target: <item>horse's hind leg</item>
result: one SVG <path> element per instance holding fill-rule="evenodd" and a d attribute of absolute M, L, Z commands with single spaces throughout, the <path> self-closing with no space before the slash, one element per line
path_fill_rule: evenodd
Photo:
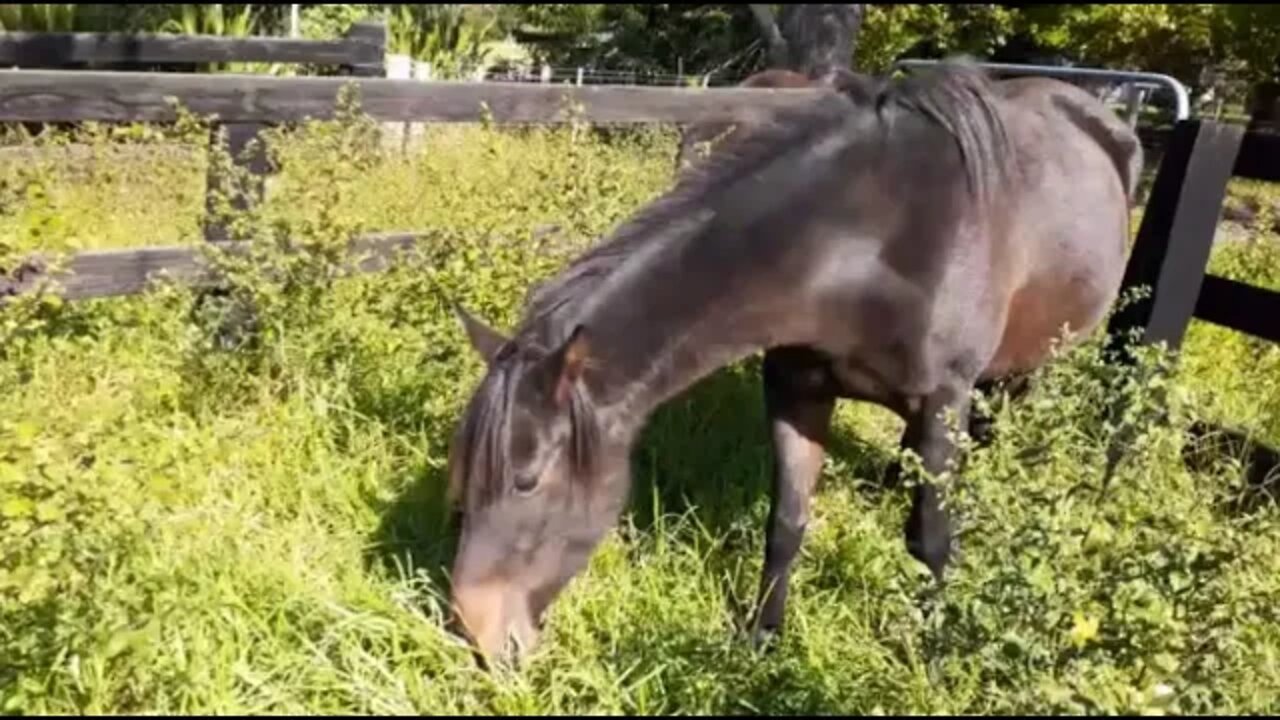
<path fill-rule="evenodd" d="M 775 455 L 773 488 L 766 540 L 766 549 L 756 616 L 752 624 L 755 643 L 759 644 L 782 629 L 792 565 L 802 543 L 808 522 L 811 496 L 823 463 L 835 396 L 825 360 L 816 353 L 798 347 L 767 351 L 764 358 L 763 375 L 766 409 Z"/>
<path fill-rule="evenodd" d="M 1030 385 L 1030 373 L 1024 373 L 978 382 L 976 389 L 990 400 L 1000 392 L 1007 393 L 1009 402 L 1018 402 L 1027 392 Z M 995 434 L 994 419 L 992 415 L 975 406 L 970 409 L 969 433 L 976 445 L 980 447 L 988 447 L 994 440 Z"/>

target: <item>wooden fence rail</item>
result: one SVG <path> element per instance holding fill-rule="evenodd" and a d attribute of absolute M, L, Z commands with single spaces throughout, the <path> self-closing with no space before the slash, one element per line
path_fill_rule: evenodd
<path fill-rule="evenodd" d="M 1246 131 L 1244 127 L 1194 119 L 1178 123 L 1170 134 L 1124 277 L 1124 289 L 1146 286 L 1152 289 L 1149 297 L 1115 314 L 1109 330 L 1119 335 L 1133 328 L 1142 328 L 1142 343 L 1164 342 L 1172 348 L 1180 347 L 1190 321 L 1194 317 L 1274 342 L 1280 342 L 1280 293 L 1213 275 L 1206 272 L 1229 181 L 1233 176 L 1280 183 L 1280 136 Z"/>
<path fill-rule="evenodd" d="M 171 98 L 190 111 L 203 116 L 215 115 L 222 122 L 289 123 L 334 117 L 337 97 L 345 84 L 357 86 L 362 111 L 378 121 L 435 122 L 478 122 L 486 105 L 494 121 L 506 123 L 564 123 L 566 101 L 581 103 L 582 118 L 593 123 L 689 123 L 743 119 L 759 113 L 812 102 L 823 90 L 732 88 L 690 89 L 655 87 L 588 86 L 337 78 L 283 78 L 259 76 L 159 73 L 26 71 L 0 75 L 0 121 L 54 122 L 97 121 L 126 122 L 172 122 L 176 117 Z"/>
<path fill-rule="evenodd" d="M 220 62 L 261 62 L 344 66 L 353 76 L 382 76 L 385 53 L 385 28 L 380 22 L 355 23 L 343 39 L 325 41 L 270 37 L 231 37 L 199 35 L 95 33 L 0 33 L 0 65 L 24 67 L 63 67 L 78 64 L 198 64 Z"/>
<path fill-rule="evenodd" d="M 172 122 L 177 116 L 173 102 L 198 115 L 215 118 L 227 130 L 229 150 L 238 157 L 263 126 L 334 117 L 340 92 L 349 82 L 357 87 L 361 110 L 375 120 L 406 122 L 477 122 L 485 112 L 495 123 L 566 123 L 571 104 L 580 119 L 596 124 L 725 121 L 755 118 L 771 111 L 809 102 L 823 91 L 722 88 L 700 89 L 406 81 L 369 77 L 382 74 L 387 32 L 383 25 L 357 26 L 345 40 L 329 42 L 299 41 L 281 39 L 60 34 L 0 34 L 0 63 L 58 65 L 82 62 L 173 62 L 258 61 L 335 63 L 354 69 L 351 77 L 282 78 L 251 75 L 90 71 L 24 70 L 0 74 L 0 122 Z M 63 271 L 51 275 L 37 256 L 17 268 L 0 268 L 0 300 L 47 286 L 50 279 L 69 301 L 140 293 L 161 274 L 181 283 L 203 284 L 211 279 L 198 247 L 171 246 L 81 253 L 71 258 Z M 418 234 L 401 233 L 355 239 L 351 251 L 366 256 L 354 270 L 377 271 L 394 252 L 413 244 Z M 205 239 L 226 244 L 226 229 L 211 224 Z M 239 159 L 260 175 L 267 170 L 260 156 Z M 250 199 L 236 198 L 242 208 Z"/>
<path fill-rule="evenodd" d="M 211 246 L 163 246 L 83 252 L 73 255 L 62 270 L 50 273 L 44 260 L 38 255 L 29 257 L 22 266 L 0 276 L 0 301 L 37 290 L 51 290 L 62 299 L 75 300 L 126 296 L 145 292 L 154 281 L 164 279 L 188 286 L 198 287 L 216 284 L 217 277 L 204 260 L 208 251 L 236 253 L 249 246 L 243 242 L 226 242 Z M 354 262 L 346 270 L 355 273 L 377 272 L 386 269 L 399 252 L 412 249 L 424 233 L 403 232 L 374 234 L 356 238 L 349 244 L 348 251 Z"/>
<path fill-rule="evenodd" d="M 1180 348 L 1193 317 L 1268 341 L 1280 343 L 1280 292 L 1213 275 L 1206 271 L 1230 180 L 1237 177 L 1280 183 L 1280 137 L 1205 120 L 1182 120 L 1158 143 L 1164 146 L 1161 161 L 1123 281 L 1124 290 L 1145 286 L 1152 290 L 1148 297 L 1113 314 L 1109 329 L 1113 350 L 1120 350 L 1121 361 L 1133 361 L 1123 340 L 1130 330 L 1140 330 L 1140 344 L 1163 343 L 1173 349 Z M 1221 453 L 1237 456 L 1243 463 L 1241 508 L 1265 500 L 1280 500 L 1276 478 L 1280 478 L 1280 452 L 1237 430 L 1200 422 L 1192 427 L 1184 459 L 1194 467 L 1194 456 Z"/>

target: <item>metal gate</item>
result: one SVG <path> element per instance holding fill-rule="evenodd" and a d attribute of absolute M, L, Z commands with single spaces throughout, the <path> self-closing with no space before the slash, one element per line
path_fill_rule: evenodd
<path fill-rule="evenodd" d="M 1104 69 L 980 62 L 975 64 L 985 69 L 1003 74 L 1020 75 L 1037 75 L 1070 79 L 1090 79 L 1121 82 L 1124 89 L 1125 102 L 1131 127 L 1136 125 L 1139 110 L 1149 97 L 1152 90 L 1166 88 L 1172 93 L 1175 101 L 1175 121 L 1187 120 L 1190 116 L 1189 93 L 1183 84 L 1171 76 L 1159 73 L 1108 70 Z M 894 62 L 894 69 L 905 69 L 931 66 L 941 62 L 937 60 L 906 59 Z"/>

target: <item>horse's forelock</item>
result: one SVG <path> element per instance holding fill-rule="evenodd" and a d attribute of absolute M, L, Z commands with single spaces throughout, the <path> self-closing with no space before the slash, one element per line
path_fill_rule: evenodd
<path fill-rule="evenodd" d="M 504 492 L 504 481 L 510 474 L 509 444 L 513 409 L 518 401 L 517 392 L 521 380 L 535 368 L 530 360 L 510 356 L 506 362 L 495 363 L 468 403 L 451 449 L 449 493 L 469 511 L 475 511 L 491 503 Z M 576 478 L 587 478 L 597 468 L 601 444 L 600 426 L 595 408 L 584 388 L 575 385 L 567 409 L 570 429 L 569 448 L 571 464 Z"/>

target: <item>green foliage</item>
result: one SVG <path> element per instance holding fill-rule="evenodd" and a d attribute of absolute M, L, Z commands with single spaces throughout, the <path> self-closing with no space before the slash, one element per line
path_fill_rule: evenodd
<path fill-rule="evenodd" d="M 670 184 L 674 136 L 664 128 L 605 136 L 580 126 L 510 130 L 483 125 L 429 127 L 423 148 L 404 154 L 344 95 L 338 119 L 279 129 L 267 136 L 267 151 L 280 168 L 261 203 L 228 217 L 249 253 L 209 252 L 225 283 L 221 294 L 165 287 L 140 297 L 58 305 L 0 350 L 0 616 L 0 707 L 13 714 L 106 713 L 830 714 L 1091 713 L 1271 713 L 1280 707 L 1280 627 L 1273 604 L 1280 587 L 1280 517 L 1273 506 L 1244 516 L 1225 507 L 1237 489 L 1231 459 L 1192 472 L 1181 461 L 1183 427 L 1203 416 L 1245 417 L 1270 442 L 1280 441 L 1279 360 L 1196 334 L 1177 368 L 1153 351 L 1129 372 L 1103 363 L 1096 341 L 1062 355 L 1021 404 L 995 403 L 999 436 L 949 480 L 963 554 L 944 592 L 935 593 L 900 541 L 907 494 L 875 491 L 902 424 L 866 406 L 843 404 L 793 586 L 787 636 L 770 655 L 755 653 L 736 631 L 758 582 L 771 465 L 755 359 L 725 369 L 657 413 L 637 450 L 634 506 L 548 619 L 546 644 L 522 673 L 488 676 L 444 629 L 444 589 L 451 534 L 443 474 L 450 433 L 481 368 L 447 302 L 458 299 L 502 328 L 516 321 L 525 291 Z M 142 144 L 134 134 L 76 136 L 95 150 L 85 162 L 44 161 L 25 178 L 49 199 L 0 205 L 11 243 L 31 249 L 33 226 L 111 226 L 117 205 L 67 186 L 114 185 L 108 146 Z M 341 252 L 354 233 L 423 230 L 429 238 L 384 274 L 346 276 Z M 161 155 L 114 193 L 155 199 L 183 172 L 203 181 L 205 167 Z M 1280 255 L 1268 238 L 1214 257 L 1223 270 L 1273 282 Z M 204 205 L 156 205 L 151 216 L 130 217 L 136 227 L 199 226 Z M 1105 486 L 1106 447 L 1125 436 L 1130 452 Z M 251 178 L 234 174 L 220 190 L 223 197 Z M 206 160 L 230 170 L 225 151 Z"/>
<path fill-rule="evenodd" d="M 478 23 L 473 14 L 468 14 L 467 6 L 443 4 L 429 5 L 414 4 L 394 6 L 389 13 L 390 52 L 407 55 L 417 60 L 430 63 L 434 77 L 441 79 L 469 78 L 486 65 L 489 58 L 488 43 L 496 38 L 498 18 L 494 15 Z"/>
<path fill-rule="evenodd" d="M 83 29 L 83 21 L 77 22 L 79 10 L 82 6 L 74 4 L 31 3 L 33 4 L 0 4 L 0 30 L 11 32 L 19 31 L 36 32 L 70 32 Z"/>
<path fill-rule="evenodd" d="M 1020 17 L 1022 28 L 1046 49 L 1066 52 L 1087 64 L 1168 73 L 1191 85 L 1199 84 L 1201 69 L 1223 59 L 1220 16 L 1227 6 L 1208 4 L 1156 4 L 1148 5 L 1100 4 L 1096 5 L 1040 5 L 1024 9 Z"/>
<path fill-rule="evenodd" d="M 311 39 L 336 39 L 342 37 L 354 23 L 375 17 L 383 6 L 372 4 L 316 4 L 303 6 L 300 10 L 300 29 L 302 36 Z"/>
<path fill-rule="evenodd" d="M 1221 17 L 1220 33 L 1221 41 L 1226 44 L 1232 56 L 1243 62 L 1250 79 L 1254 81 L 1276 80 L 1280 54 L 1280 10 L 1273 4 L 1232 4 L 1218 6 Z"/>
<path fill-rule="evenodd" d="M 681 68 L 688 74 L 699 74 L 721 69 L 738 74 L 755 70 L 763 56 L 758 31 L 745 5 L 700 4 L 686 5 L 660 4 L 609 4 L 587 5 L 534 4 L 521 7 L 520 26 L 524 31 L 542 38 L 534 51 L 538 61 L 559 65 L 597 65 L 611 69 L 674 74 Z"/>
<path fill-rule="evenodd" d="M 608 4 L 604 7 L 602 18 L 611 32 L 608 54 L 612 66 L 616 67 L 674 74 L 677 69 L 677 58 L 682 59 L 685 73 L 698 74 L 728 68 L 745 72 L 753 68 L 752 62 L 764 58 L 758 42 L 758 31 L 745 6 L 647 4 L 643 5 Z"/>
<path fill-rule="evenodd" d="M 232 6 L 221 4 L 188 4 L 183 6 L 177 15 L 166 22 L 161 28 L 162 32 L 190 35 L 208 35 L 234 37 L 246 37 L 254 34 L 257 26 L 257 13 L 252 5 Z"/>
<path fill-rule="evenodd" d="M 252 5 L 233 6 L 221 4 L 187 4 L 182 6 L 178 14 L 165 22 L 161 27 L 161 32 L 188 35 L 206 35 L 241 38 L 261 34 L 260 23 L 261 12 Z M 274 73 L 279 71 L 279 64 L 241 63 L 212 63 L 201 66 L 199 71 L 208 72 L 257 73 Z"/>
<path fill-rule="evenodd" d="M 854 66 L 864 72 L 886 72 L 895 60 L 918 48 L 926 55 L 948 55 L 957 53 L 986 56 L 1002 45 L 1011 31 L 1016 17 L 1015 11 L 996 4 L 932 5 L 913 4 L 868 5 L 855 49 Z"/>

